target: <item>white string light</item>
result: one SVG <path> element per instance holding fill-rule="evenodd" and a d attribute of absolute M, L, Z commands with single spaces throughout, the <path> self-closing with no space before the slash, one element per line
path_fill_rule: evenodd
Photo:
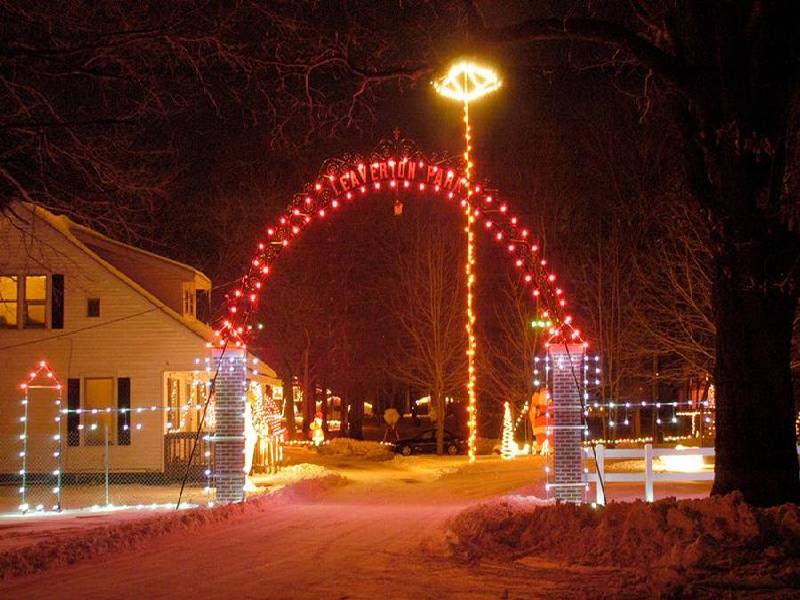
<path fill-rule="evenodd" d="M 61 480 L 62 476 L 61 443 L 61 418 L 60 413 L 62 401 L 62 386 L 44 359 L 38 363 L 37 369 L 29 373 L 28 381 L 20 384 L 20 389 L 24 390 L 24 396 L 21 402 L 24 408 L 23 415 L 20 420 L 23 424 L 23 433 L 19 436 L 22 443 L 22 450 L 18 453 L 21 460 L 21 468 L 19 472 L 21 480 L 19 491 L 21 499 L 19 509 L 24 513 L 30 510 L 28 494 L 28 460 L 30 389 L 41 389 L 52 390 L 56 392 L 54 413 L 55 433 L 50 434 L 53 445 L 52 456 L 56 467 L 50 472 L 55 481 L 50 491 L 56 496 L 52 509 L 57 511 L 61 509 Z M 43 504 L 37 504 L 35 508 L 38 512 L 44 510 Z"/>

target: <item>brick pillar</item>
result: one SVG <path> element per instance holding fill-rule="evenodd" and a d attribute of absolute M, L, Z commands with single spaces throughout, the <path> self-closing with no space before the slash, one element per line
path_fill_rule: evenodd
<path fill-rule="evenodd" d="M 551 427 L 553 435 L 554 463 L 554 481 L 551 485 L 553 489 L 556 500 L 567 502 L 581 502 L 584 498 L 584 484 L 581 448 L 584 427 L 581 400 L 583 372 L 582 367 L 584 348 L 577 344 L 553 344 L 549 349 L 552 373 L 552 414 Z"/>
<path fill-rule="evenodd" d="M 215 367 L 219 365 L 215 387 L 216 393 L 215 408 L 216 430 L 214 435 L 215 445 L 215 470 L 216 500 L 223 503 L 238 502 L 244 499 L 245 474 L 244 469 L 244 420 L 246 389 L 246 351 L 238 348 L 225 350 L 223 355 L 219 349 L 212 350 Z"/>

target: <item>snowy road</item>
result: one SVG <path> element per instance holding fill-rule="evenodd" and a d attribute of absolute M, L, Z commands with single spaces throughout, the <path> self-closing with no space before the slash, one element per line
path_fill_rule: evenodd
<path fill-rule="evenodd" d="M 277 501 L 269 510 L 187 532 L 166 534 L 144 542 L 134 550 L 103 555 L 95 559 L 0 583 L 1 598 L 403 598 L 519 598 L 596 597 L 610 580 L 622 581 L 630 575 L 619 570 L 572 568 L 541 561 L 485 562 L 478 565 L 461 564 L 448 556 L 442 527 L 446 519 L 472 502 L 524 487 L 532 481 L 532 468 L 540 467 L 529 460 L 510 463 L 489 461 L 468 467 L 451 459 L 443 469 L 441 459 L 414 458 L 376 464 L 350 463 L 334 465 L 349 481 L 308 497 Z"/>

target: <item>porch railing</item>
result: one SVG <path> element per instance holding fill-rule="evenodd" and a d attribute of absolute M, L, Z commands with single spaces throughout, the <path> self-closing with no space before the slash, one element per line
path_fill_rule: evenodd
<path fill-rule="evenodd" d="M 169 478 L 183 477 L 189 467 L 190 478 L 202 478 L 206 469 L 214 469 L 214 447 L 213 437 L 210 441 L 205 439 L 206 434 L 202 432 L 190 466 L 189 461 L 196 436 L 196 432 L 170 432 L 165 434 L 164 453 L 164 468 L 165 476 Z M 207 450 L 211 455 L 206 456 Z"/>

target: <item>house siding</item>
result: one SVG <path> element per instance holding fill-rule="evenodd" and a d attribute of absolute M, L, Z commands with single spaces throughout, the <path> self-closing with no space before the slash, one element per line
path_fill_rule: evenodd
<path fill-rule="evenodd" d="M 164 405 L 164 372 L 169 371 L 189 371 L 195 368 L 195 359 L 207 356 L 205 340 L 112 272 L 101 262 L 41 218 L 34 217 L 30 225 L 18 222 L 16 226 L 29 227 L 29 232 L 23 233 L 7 219 L 0 220 L 0 274 L 64 274 L 64 329 L 0 330 L 0 455 L 0 472 L 7 473 L 19 469 L 19 456 L 7 450 L 19 439 L 21 410 L 19 385 L 40 360 L 46 360 L 64 387 L 65 406 L 67 378 L 80 378 L 83 397 L 85 377 L 129 377 L 131 381 L 131 409 Z M 164 413 L 159 411 L 131 415 L 131 445 L 118 447 L 114 438 L 108 460 L 113 471 L 163 471 Z M 103 467 L 103 447 L 66 446 L 66 423 L 62 422 L 64 471 L 100 471 Z M 87 318 L 87 298 L 101 298 L 100 318 Z"/>

